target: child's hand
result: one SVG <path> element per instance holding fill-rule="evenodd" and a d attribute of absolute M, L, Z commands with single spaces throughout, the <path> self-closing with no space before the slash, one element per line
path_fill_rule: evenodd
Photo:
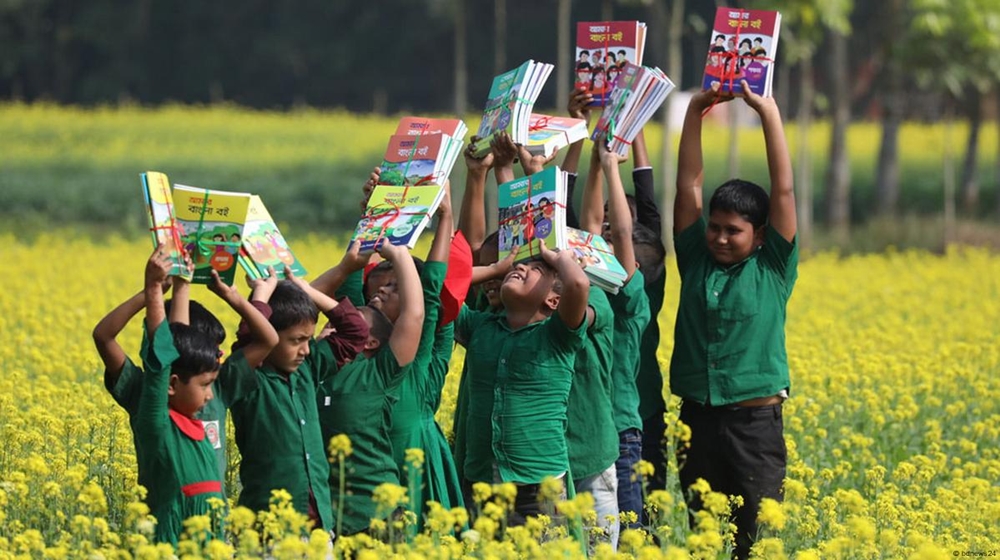
<path fill-rule="evenodd" d="M 517 145 L 518 155 L 525 175 L 532 175 L 542 171 L 545 165 L 549 163 L 558 153 L 554 152 L 547 158 L 543 155 L 532 155 L 524 145 Z"/>
<path fill-rule="evenodd" d="M 363 212 L 366 210 L 368 202 L 373 191 L 380 179 L 381 169 L 375 166 L 368 179 L 363 185 L 363 197 L 361 203 L 361 211 Z"/>
<path fill-rule="evenodd" d="M 441 216 L 451 214 L 452 210 L 452 204 L 450 188 L 450 181 L 446 178 L 442 186 L 444 193 L 441 202 L 440 202 L 436 212 L 438 216 Z"/>
<path fill-rule="evenodd" d="M 484 156 L 477 158 L 474 154 L 476 145 L 481 139 L 477 136 L 473 136 L 469 144 L 463 152 L 466 165 L 469 171 L 486 173 L 494 164 L 494 157 L 492 152 L 488 152 Z"/>
<path fill-rule="evenodd" d="M 512 269 L 518 253 L 521 247 L 516 245 L 511 248 L 511 249 L 508 255 L 503 259 L 489 265 L 489 266 L 494 267 L 498 275 L 503 276 Z"/>
<path fill-rule="evenodd" d="M 392 245 L 387 239 L 382 241 L 382 242 L 377 249 L 377 251 L 383 258 L 392 262 L 395 262 L 403 258 L 410 258 L 408 249 L 406 247 L 399 245 Z"/>
<path fill-rule="evenodd" d="M 149 258 L 145 271 L 145 282 L 147 287 L 156 286 L 162 286 L 168 279 L 172 263 L 169 255 L 162 245 L 158 245 Z"/>
<path fill-rule="evenodd" d="M 591 108 L 590 104 L 593 100 L 593 95 L 584 88 L 580 88 L 571 92 L 567 109 L 570 117 L 574 118 L 585 119 L 589 124 L 591 112 Z"/>
<path fill-rule="evenodd" d="M 275 271 L 273 267 L 267 267 L 268 276 L 266 278 L 256 279 L 247 278 L 247 281 L 252 291 L 252 300 L 267 303 L 277 286 L 278 280 Z"/>
<path fill-rule="evenodd" d="M 308 293 L 311 287 L 303 278 L 295 276 L 291 268 L 287 265 L 285 265 L 283 271 L 285 279 L 293 283 L 301 288 Z"/>
<path fill-rule="evenodd" d="M 701 112 L 710 107 L 714 104 L 727 102 L 733 99 L 734 95 L 729 91 L 722 91 L 720 82 L 714 81 L 710 89 L 696 93 L 691 97 L 690 106 Z"/>
<path fill-rule="evenodd" d="M 229 286 L 222 281 L 217 271 L 213 269 L 211 273 L 212 282 L 208 285 L 208 289 L 222 299 L 232 307 L 242 298 L 237 289 L 233 286 Z"/>
<path fill-rule="evenodd" d="M 355 240 L 350 243 L 347 251 L 342 258 L 341 264 L 348 272 L 352 273 L 363 269 L 369 263 L 369 254 L 360 254 L 360 242 Z"/>
<path fill-rule="evenodd" d="M 751 90 L 747 81 L 744 78 L 740 83 L 743 88 L 744 94 L 744 99 L 747 105 L 759 114 L 766 110 L 777 107 L 773 97 L 762 97 Z"/>
<path fill-rule="evenodd" d="M 560 253 L 552 250 L 547 247 L 544 238 L 538 239 L 541 258 L 548 264 L 553 267 L 555 267 L 560 257 Z"/>
<path fill-rule="evenodd" d="M 494 158 L 494 167 L 507 167 L 511 166 L 517 157 L 518 149 L 510 137 L 506 132 L 502 132 L 494 136 L 491 142 L 491 147 Z"/>
<path fill-rule="evenodd" d="M 595 152 L 603 168 L 607 169 L 616 167 L 627 160 L 627 155 L 621 155 L 616 152 L 613 152 L 609 150 L 606 142 L 600 140 L 595 143 Z"/>

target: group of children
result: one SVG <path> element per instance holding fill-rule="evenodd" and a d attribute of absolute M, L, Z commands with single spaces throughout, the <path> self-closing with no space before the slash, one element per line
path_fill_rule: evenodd
<path fill-rule="evenodd" d="M 354 242 L 339 263 L 309 283 L 285 270 L 286 279 L 252 279 L 250 300 L 215 277 L 209 288 L 242 317 L 231 355 L 220 363 L 225 332 L 218 320 L 190 298 L 188 282 L 168 275 L 168 258 L 159 247 L 146 264 L 144 290 L 111 311 L 93 331 L 105 368 L 105 387 L 130 414 L 140 471 L 159 540 L 176 543 L 185 517 L 207 512 L 224 493 L 226 410 L 231 414 L 241 458 L 239 505 L 266 510 L 274 490 L 286 489 L 296 509 L 337 536 L 366 531 L 374 517 L 400 514 L 377 510 L 372 493 L 382 483 L 406 484 L 418 527 L 429 500 L 450 507 L 469 505 L 473 483 L 514 483 L 518 491 L 508 521 L 514 525 L 542 512 L 543 480 L 558 480 L 563 496 L 590 491 L 606 538 L 615 546 L 622 518 L 633 526 L 642 523 L 642 486 L 665 488 L 663 372 L 655 354 L 661 338 L 656 319 L 663 304 L 666 256 L 643 134 L 632 145 L 634 195 L 626 195 L 619 169 L 623 159 L 595 141 L 578 212 L 568 204 L 567 224 L 605 237 L 627 274 L 624 286 L 613 295 L 591 286 L 573 252 L 544 247 L 531 259 L 515 253 L 498 262 L 497 233 L 487 234 L 484 187 L 491 168 L 499 184 L 513 179 L 516 160 L 529 175 L 550 162 L 499 134 L 483 158 L 466 151 L 467 186 L 455 224 L 448 183 L 427 261 L 412 257 L 407 248 L 381 243 L 378 257 L 360 254 Z M 785 461 L 781 407 L 790 387 L 784 343 L 785 306 L 796 278 L 797 245 L 791 170 L 779 112 L 773 100 L 747 93 L 744 101 L 760 115 L 766 143 L 772 194 L 747 181 L 729 180 L 712 194 L 707 220 L 702 211 L 701 112 L 730 96 L 715 90 L 695 94 L 688 109 L 681 140 L 673 225 L 681 291 L 669 377 L 671 392 L 681 398 L 680 419 L 692 428 L 690 446 L 679 459 L 684 492 L 701 477 L 716 490 L 744 497 L 736 513 L 736 556 L 745 558 L 756 534 L 756 514 L 761 498 L 780 499 Z M 456 228 L 473 250 L 472 288 L 456 315 L 443 312 L 442 294 Z M 450 445 L 434 418 L 455 342 L 466 349 Z M 128 359 L 115 337 L 143 307 L 146 311 L 141 368 Z M 570 146 L 562 163 L 572 202 L 583 141 Z M 592 96 L 581 88 L 569 98 L 569 115 L 589 120 Z M 348 458 L 326 447 L 331 439 L 344 433 L 353 443 Z M 641 458 L 654 464 L 654 475 L 642 480 L 635 467 Z M 423 451 L 420 468 L 412 468 L 409 448 Z M 380 177 L 377 167 L 363 188 L 366 198 Z M 317 336 L 319 312 L 329 321 Z M 346 461 L 348 468 L 331 468 L 331 462 Z M 698 495 L 691 494 L 689 504 L 699 509 Z"/>

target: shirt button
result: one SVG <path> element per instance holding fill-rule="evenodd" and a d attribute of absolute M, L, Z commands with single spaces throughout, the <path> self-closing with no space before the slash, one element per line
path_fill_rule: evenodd
<path fill-rule="evenodd" d="M 506 359 L 502 358 L 500 361 L 501 364 L 506 364 Z"/>
<path fill-rule="evenodd" d="M 719 293 L 716 291 L 714 291 L 713 294 L 714 296 L 718 297 Z"/>
<path fill-rule="evenodd" d="M 303 419 L 300 419 L 300 424 L 304 426 L 306 423 L 307 422 Z"/>
<path fill-rule="evenodd" d="M 716 368 L 717 366 L 717 362 L 712 362 L 711 365 L 712 368 Z"/>
<path fill-rule="evenodd" d="M 305 455 L 306 460 L 310 460 L 310 455 L 311 454 L 307 453 Z"/>

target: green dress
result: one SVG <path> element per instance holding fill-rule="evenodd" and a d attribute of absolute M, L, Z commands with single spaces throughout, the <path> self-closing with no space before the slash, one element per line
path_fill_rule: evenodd
<path fill-rule="evenodd" d="M 145 333 L 142 348 L 142 357 L 146 373 L 143 382 L 133 423 L 137 460 L 141 479 L 147 482 L 147 503 L 157 522 L 154 537 L 156 541 L 175 544 L 183 530 L 183 521 L 191 516 L 211 514 L 210 498 L 224 500 L 215 451 L 205 434 L 203 423 L 180 414 L 168 408 L 168 389 L 172 363 L 178 358 L 168 324 L 164 322 L 156 329 L 151 342 Z M 214 537 L 222 538 L 221 532 Z"/>
<path fill-rule="evenodd" d="M 440 295 L 447 270 L 447 263 L 430 261 L 425 264 L 421 278 L 424 293 L 425 317 L 418 350 L 409 372 L 403 377 L 398 401 L 393 408 L 390 434 L 395 462 L 399 468 L 400 478 L 410 490 L 410 510 L 420 513 L 426 512 L 426 501 L 436 501 L 446 508 L 462 506 L 460 481 L 451 451 L 441 429 L 434 416 L 439 404 L 453 344 L 453 324 L 438 330 L 441 307 Z M 405 459 L 406 449 L 421 449 L 424 453 L 424 460 L 418 481 L 409 480 L 411 469 Z M 422 524 L 422 516 L 418 516 L 418 527 Z"/>

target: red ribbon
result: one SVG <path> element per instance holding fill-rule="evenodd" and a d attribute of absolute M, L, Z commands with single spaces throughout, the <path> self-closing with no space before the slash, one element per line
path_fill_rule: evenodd
<path fill-rule="evenodd" d="M 531 199 L 532 197 L 532 181 L 528 176 L 527 193 L 527 205 L 525 211 L 500 221 L 498 225 L 503 226 L 509 223 L 521 220 L 524 224 L 524 234 L 529 252 L 529 257 L 535 256 L 530 242 L 535 239 L 534 222 L 534 215 L 537 210 L 542 210 L 544 207 L 533 208 Z M 553 207 L 561 207 L 565 208 L 565 204 L 554 201 L 548 203 Z"/>
<path fill-rule="evenodd" d="M 222 493 L 221 481 L 202 481 L 185 485 L 181 487 L 181 491 L 185 496 L 190 497 L 210 493 Z"/>
<path fill-rule="evenodd" d="M 773 61 L 772 58 L 746 55 L 740 55 L 738 52 L 740 35 L 740 31 L 744 20 L 743 15 L 748 12 L 739 8 L 739 18 L 734 39 L 737 46 L 737 51 L 727 51 L 717 54 L 725 59 L 723 76 L 721 76 L 720 83 L 725 84 L 728 80 L 728 87 L 730 92 L 732 92 L 736 76 L 736 69 L 738 66 L 738 62 L 742 60 Z M 720 100 L 722 96 L 722 88 L 721 86 L 711 105 L 702 112 L 702 117 L 708 114 Z"/>
<path fill-rule="evenodd" d="M 543 116 L 535 120 L 535 122 L 530 124 L 528 128 L 529 132 L 541 130 L 545 129 L 550 123 L 553 117 L 547 116 Z"/>
<path fill-rule="evenodd" d="M 174 243 L 175 248 L 178 252 L 183 263 L 186 254 L 186 250 L 181 240 L 174 209 L 172 203 L 172 194 L 165 189 L 161 189 L 166 201 L 168 214 L 170 217 L 170 223 L 166 226 L 154 226 L 149 229 L 153 232 L 165 230 L 170 231 L 171 237 Z"/>

